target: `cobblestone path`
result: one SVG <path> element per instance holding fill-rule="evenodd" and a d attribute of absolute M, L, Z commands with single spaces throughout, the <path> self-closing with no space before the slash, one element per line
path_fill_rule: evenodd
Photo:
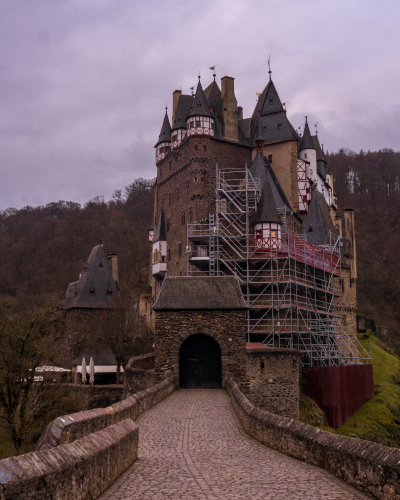
<path fill-rule="evenodd" d="M 318 499 L 366 499 L 368 498 L 328 472 L 284 455 L 267 447 L 245 434 L 231 407 L 228 397 L 223 390 L 179 390 L 138 419 L 139 431 L 139 458 L 115 483 L 98 498 L 102 500 L 134 499 L 139 500 L 195 500 L 199 499 L 248 500 L 271 499 L 277 500 Z"/>

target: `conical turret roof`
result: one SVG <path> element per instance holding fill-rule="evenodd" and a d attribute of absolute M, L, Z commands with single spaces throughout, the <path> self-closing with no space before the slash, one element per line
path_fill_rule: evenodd
<path fill-rule="evenodd" d="M 304 129 L 304 133 L 303 133 L 301 145 L 299 151 L 303 150 L 304 149 L 316 149 L 311 135 L 306 116 L 306 121 Z"/>
<path fill-rule="evenodd" d="M 160 215 L 155 234 L 154 236 L 153 243 L 160 241 L 166 241 L 167 239 L 166 235 L 165 220 L 164 210 L 162 209 L 160 213 Z"/>
<path fill-rule="evenodd" d="M 156 148 L 160 143 L 165 142 L 171 142 L 171 127 L 167 111 L 167 109 L 165 115 L 163 122 L 160 133 L 159 138 L 155 146 Z"/>
<path fill-rule="evenodd" d="M 191 111 L 189 116 L 214 116 L 209 110 L 209 106 L 203 90 L 200 81 L 199 82 L 196 91 L 195 97 L 194 97 Z"/>
<path fill-rule="evenodd" d="M 253 224 L 264 222 L 272 222 L 282 224 L 282 221 L 280 217 L 277 212 L 276 206 L 271 188 L 269 182 L 265 182 L 262 191 L 260 200 L 257 207 L 257 211 Z"/>

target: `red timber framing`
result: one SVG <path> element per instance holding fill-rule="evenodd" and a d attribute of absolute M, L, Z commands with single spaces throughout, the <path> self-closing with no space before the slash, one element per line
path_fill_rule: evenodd
<path fill-rule="evenodd" d="M 342 302 L 341 273 L 341 264 L 338 235 L 331 234 L 328 243 L 321 247 L 287 231 L 286 209 L 277 208 L 282 220 L 282 228 L 269 243 L 266 238 L 261 249 L 256 239 L 251 222 L 255 215 L 260 194 L 260 180 L 252 177 L 248 169 L 220 169 L 216 166 L 216 213 L 210 214 L 208 220 L 187 224 L 187 276 L 204 275 L 226 276 L 234 275 L 239 282 L 247 307 L 247 342 L 261 342 L 268 347 L 291 348 L 299 349 L 303 354 L 302 360 L 303 366 L 315 366 L 328 367 L 370 363 L 370 358 L 355 336 L 348 334 Z"/>
<path fill-rule="evenodd" d="M 310 182 L 306 175 L 306 168 L 307 162 L 303 160 L 297 159 L 298 182 L 299 202 L 299 212 L 307 212 L 309 204 L 311 200 L 311 191 Z"/>

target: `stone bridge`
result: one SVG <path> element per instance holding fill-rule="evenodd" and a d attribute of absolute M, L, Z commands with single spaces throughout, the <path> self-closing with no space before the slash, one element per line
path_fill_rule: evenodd
<path fill-rule="evenodd" d="M 174 376 L 107 408 L 92 410 L 57 418 L 46 428 L 34 452 L 0 461 L 0 500 L 34 500 L 38 499 L 61 500 L 99 500 L 236 499 L 364 499 L 373 497 L 388 500 L 400 500 L 400 450 L 373 443 L 326 432 L 291 418 L 276 415 L 257 408 L 246 399 L 233 379 L 229 377 L 224 380 L 226 390 L 184 389 L 176 390 L 176 380 Z"/>
<path fill-rule="evenodd" d="M 100 496 L 100 500 L 133 499 L 141 500 L 214 499 L 234 500 L 283 499 L 288 500 L 303 499 L 366 499 L 367 497 L 327 471 L 292 458 L 265 446 L 246 434 L 231 406 L 226 392 L 222 390 L 177 390 L 165 400 L 137 419 L 140 435 L 138 459 L 117 481 Z"/>

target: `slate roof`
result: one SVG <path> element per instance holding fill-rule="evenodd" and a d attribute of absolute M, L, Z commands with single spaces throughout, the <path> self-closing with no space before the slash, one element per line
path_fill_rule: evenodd
<path fill-rule="evenodd" d="M 329 243 L 329 231 L 336 233 L 331 216 L 330 215 L 329 208 L 323 195 L 317 190 L 315 190 L 310 203 L 306 219 L 303 226 L 302 233 L 307 236 L 307 241 L 320 245 Z"/>
<path fill-rule="evenodd" d="M 263 222 L 272 222 L 282 224 L 282 221 L 279 215 L 278 215 L 274 199 L 271 188 L 269 182 L 265 182 L 257 208 L 255 219 L 253 220 L 253 224 Z"/>
<path fill-rule="evenodd" d="M 300 147 L 299 150 L 300 151 L 304 149 L 316 149 L 313 139 L 311 135 L 307 120 L 307 118 L 306 117 L 306 121 Z"/>
<path fill-rule="evenodd" d="M 160 133 L 159 138 L 155 146 L 153 147 L 157 147 L 161 142 L 171 142 L 171 127 L 168 115 L 166 110 L 165 116 L 163 122 Z"/>
<path fill-rule="evenodd" d="M 219 109 L 221 102 L 221 91 L 218 86 L 214 79 L 214 81 L 204 90 L 204 94 L 210 107 L 212 106 L 214 110 L 212 114 L 216 114 Z"/>
<path fill-rule="evenodd" d="M 190 112 L 190 116 L 208 116 L 212 117 L 214 115 L 210 112 L 208 103 L 201 85 L 201 82 L 199 81 L 196 91 L 195 97 L 192 102 L 192 108 Z M 197 106 L 200 102 L 200 108 Z"/>
<path fill-rule="evenodd" d="M 260 111 L 258 115 L 257 127 L 257 131 L 256 136 L 254 140 L 254 142 L 264 142 L 264 138 L 262 134 L 261 117 Z"/>
<path fill-rule="evenodd" d="M 249 138 L 250 136 L 250 132 L 251 118 L 247 118 L 245 119 L 239 120 L 239 127 L 243 134 L 245 138 Z"/>
<path fill-rule="evenodd" d="M 175 130 L 181 128 L 187 129 L 186 119 L 190 113 L 191 107 L 192 107 L 193 97 L 190 95 L 183 95 L 181 94 L 179 98 L 178 104 L 172 130 Z"/>
<path fill-rule="evenodd" d="M 252 139 L 252 144 L 254 144 L 257 133 L 257 129 L 258 113 L 261 112 L 261 120 L 262 134 L 264 138 L 265 144 L 280 142 L 291 140 L 298 140 L 298 136 L 288 119 L 273 82 L 271 79 L 268 83 L 261 95 L 260 95 L 252 116 L 251 121 L 250 135 Z"/>
<path fill-rule="evenodd" d="M 93 357 L 94 364 L 98 366 L 113 366 L 117 365 L 116 358 L 111 348 L 103 342 L 99 342 L 98 340 L 92 339 L 89 343 L 83 350 L 80 354 L 72 363 L 72 365 L 81 366 L 83 357 L 85 357 L 86 365 L 89 366 L 90 358 Z"/>
<path fill-rule="evenodd" d="M 313 143 L 316 150 L 316 160 L 318 161 L 322 161 L 326 162 L 326 159 L 321 147 L 319 140 L 317 135 L 313 136 L 312 137 Z"/>
<path fill-rule="evenodd" d="M 238 281 L 233 277 L 213 277 L 205 276 L 203 277 L 167 277 L 164 281 L 158 297 L 153 307 L 154 310 L 192 310 L 196 309 L 219 310 L 247 309 L 243 298 Z"/>
<path fill-rule="evenodd" d="M 266 182 L 270 185 L 276 208 L 280 211 L 285 209 L 287 214 L 293 211 L 270 165 L 264 156 L 259 152 L 253 161 L 249 169 L 252 176 L 260 179 L 260 189 L 262 191 Z"/>
<path fill-rule="evenodd" d="M 162 209 L 160 213 L 160 215 L 155 234 L 153 239 L 153 243 L 157 242 L 158 241 L 167 241 L 165 223 L 165 219 L 164 210 Z"/>
<path fill-rule="evenodd" d="M 63 309 L 81 308 L 96 309 L 101 309 L 115 307 L 115 301 L 119 299 L 120 295 L 115 283 L 105 255 L 102 246 L 98 245 L 93 248 L 80 276 L 79 280 L 70 284 L 69 285 L 62 299 Z M 111 297 L 106 293 L 111 291 Z M 95 292 L 91 296 L 91 290 Z"/>

